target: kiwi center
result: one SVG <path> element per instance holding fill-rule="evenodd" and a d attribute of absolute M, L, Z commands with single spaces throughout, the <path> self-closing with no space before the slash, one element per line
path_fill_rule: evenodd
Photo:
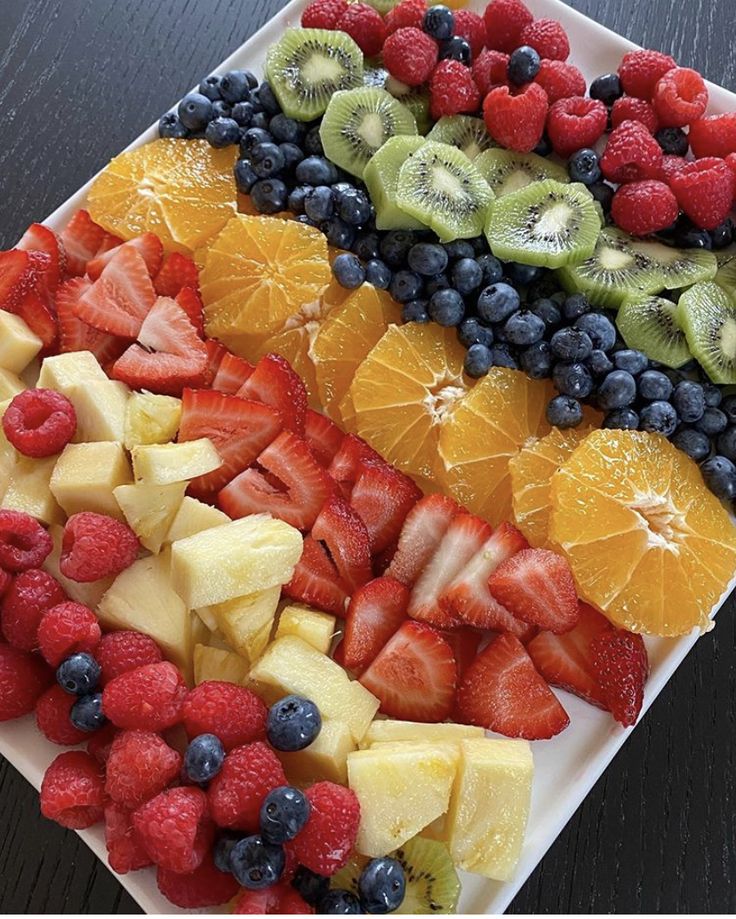
<path fill-rule="evenodd" d="M 543 238 L 548 238 L 556 236 L 568 223 L 574 212 L 565 201 L 555 201 L 552 205 L 541 213 L 534 229 L 534 235 Z"/>
<path fill-rule="evenodd" d="M 631 254 L 621 249 L 606 246 L 602 246 L 598 254 L 598 260 L 604 269 L 612 271 L 617 271 L 630 266 L 634 263 L 634 259 Z"/>
<path fill-rule="evenodd" d="M 461 181 L 452 173 L 446 169 L 439 163 L 435 163 L 432 167 L 433 186 L 436 192 L 449 198 L 466 195 Z"/>
<path fill-rule="evenodd" d="M 327 82 L 338 81 L 343 72 L 343 64 L 335 57 L 314 51 L 304 62 L 301 67 L 301 79 L 312 85 Z"/>
<path fill-rule="evenodd" d="M 357 130 L 357 132 L 366 142 L 371 147 L 377 149 L 381 146 L 385 138 L 385 133 L 383 121 L 381 114 L 377 112 L 367 112 L 363 117 Z"/>
<path fill-rule="evenodd" d="M 639 515 L 646 527 L 649 547 L 654 548 L 668 549 L 676 553 L 679 552 L 678 544 L 686 539 L 689 534 L 684 515 L 672 503 L 669 498 L 663 495 L 649 493 L 638 495 L 632 508 Z"/>

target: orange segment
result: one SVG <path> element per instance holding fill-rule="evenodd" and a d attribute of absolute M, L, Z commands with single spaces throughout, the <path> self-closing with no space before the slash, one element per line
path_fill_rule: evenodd
<path fill-rule="evenodd" d="M 569 559 L 581 596 L 601 609 L 616 624 L 636 632 L 665 636 L 685 635 L 695 627 L 706 628 L 712 608 L 724 593 L 736 569 L 736 529 L 725 509 L 705 485 L 696 464 L 661 436 L 640 432 L 603 430 L 589 434 L 552 478 L 550 536 Z"/>
<path fill-rule="evenodd" d="M 205 140 L 158 139 L 139 148 L 125 152 L 114 158 L 94 182 L 88 196 L 88 208 L 93 219 L 111 233 L 126 239 L 148 232 L 156 233 L 166 249 L 190 254 L 218 233 L 235 212 L 237 195 L 232 173 L 236 148 L 213 149 Z"/>

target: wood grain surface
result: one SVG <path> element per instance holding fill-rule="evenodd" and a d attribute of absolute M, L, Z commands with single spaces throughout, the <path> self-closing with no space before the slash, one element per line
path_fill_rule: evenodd
<path fill-rule="evenodd" d="M 29 222 L 42 219 L 285 4 L 279 0 L 0 0 L 0 190 L 0 248 L 12 246 Z M 736 770 L 734 761 L 736 632 L 733 597 L 719 615 L 717 628 L 700 641 L 513 903 L 511 912 L 536 913 L 731 913 L 736 912 Z M 0 913 L 132 913 L 140 911 L 107 870 L 75 836 L 40 818 L 36 793 L 8 764 L 0 759 Z M 572 6 L 643 45 L 663 49 L 716 82 L 736 90 L 736 56 L 733 43 L 734 0 L 568 0 Z"/>

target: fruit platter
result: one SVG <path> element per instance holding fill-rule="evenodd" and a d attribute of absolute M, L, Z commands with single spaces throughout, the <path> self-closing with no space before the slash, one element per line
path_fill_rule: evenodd
<path fill-rule="evenodd" d="M 640 49 L 555 0 L 369 0 L 295 0 L 43 223 L 34 223 L 0 258 L 0 750 L 39 791 L 42 815 L 80 833 L 147 913 L 198 911 L 268 914 L 502 913 L 728 596 L 736 573 L 736 97 L 661 51 Z"/>

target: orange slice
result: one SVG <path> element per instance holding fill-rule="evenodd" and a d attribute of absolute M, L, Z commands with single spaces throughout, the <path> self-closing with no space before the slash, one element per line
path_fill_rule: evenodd
<path fill-rule="evenodd" d="M 724 593 L 736 569 L 736 528 L 723 506 L 707 488 L 695 463 L 661 436 L 641 432 L 602 430 L 591 433 L 552 478 L 551 537 L 569 559 L 581 596 L 602 610 L 613 623 L 636 632 L 665 636 L 683 635 L 696 627 L 706 629 L 712 608 Z"/>

